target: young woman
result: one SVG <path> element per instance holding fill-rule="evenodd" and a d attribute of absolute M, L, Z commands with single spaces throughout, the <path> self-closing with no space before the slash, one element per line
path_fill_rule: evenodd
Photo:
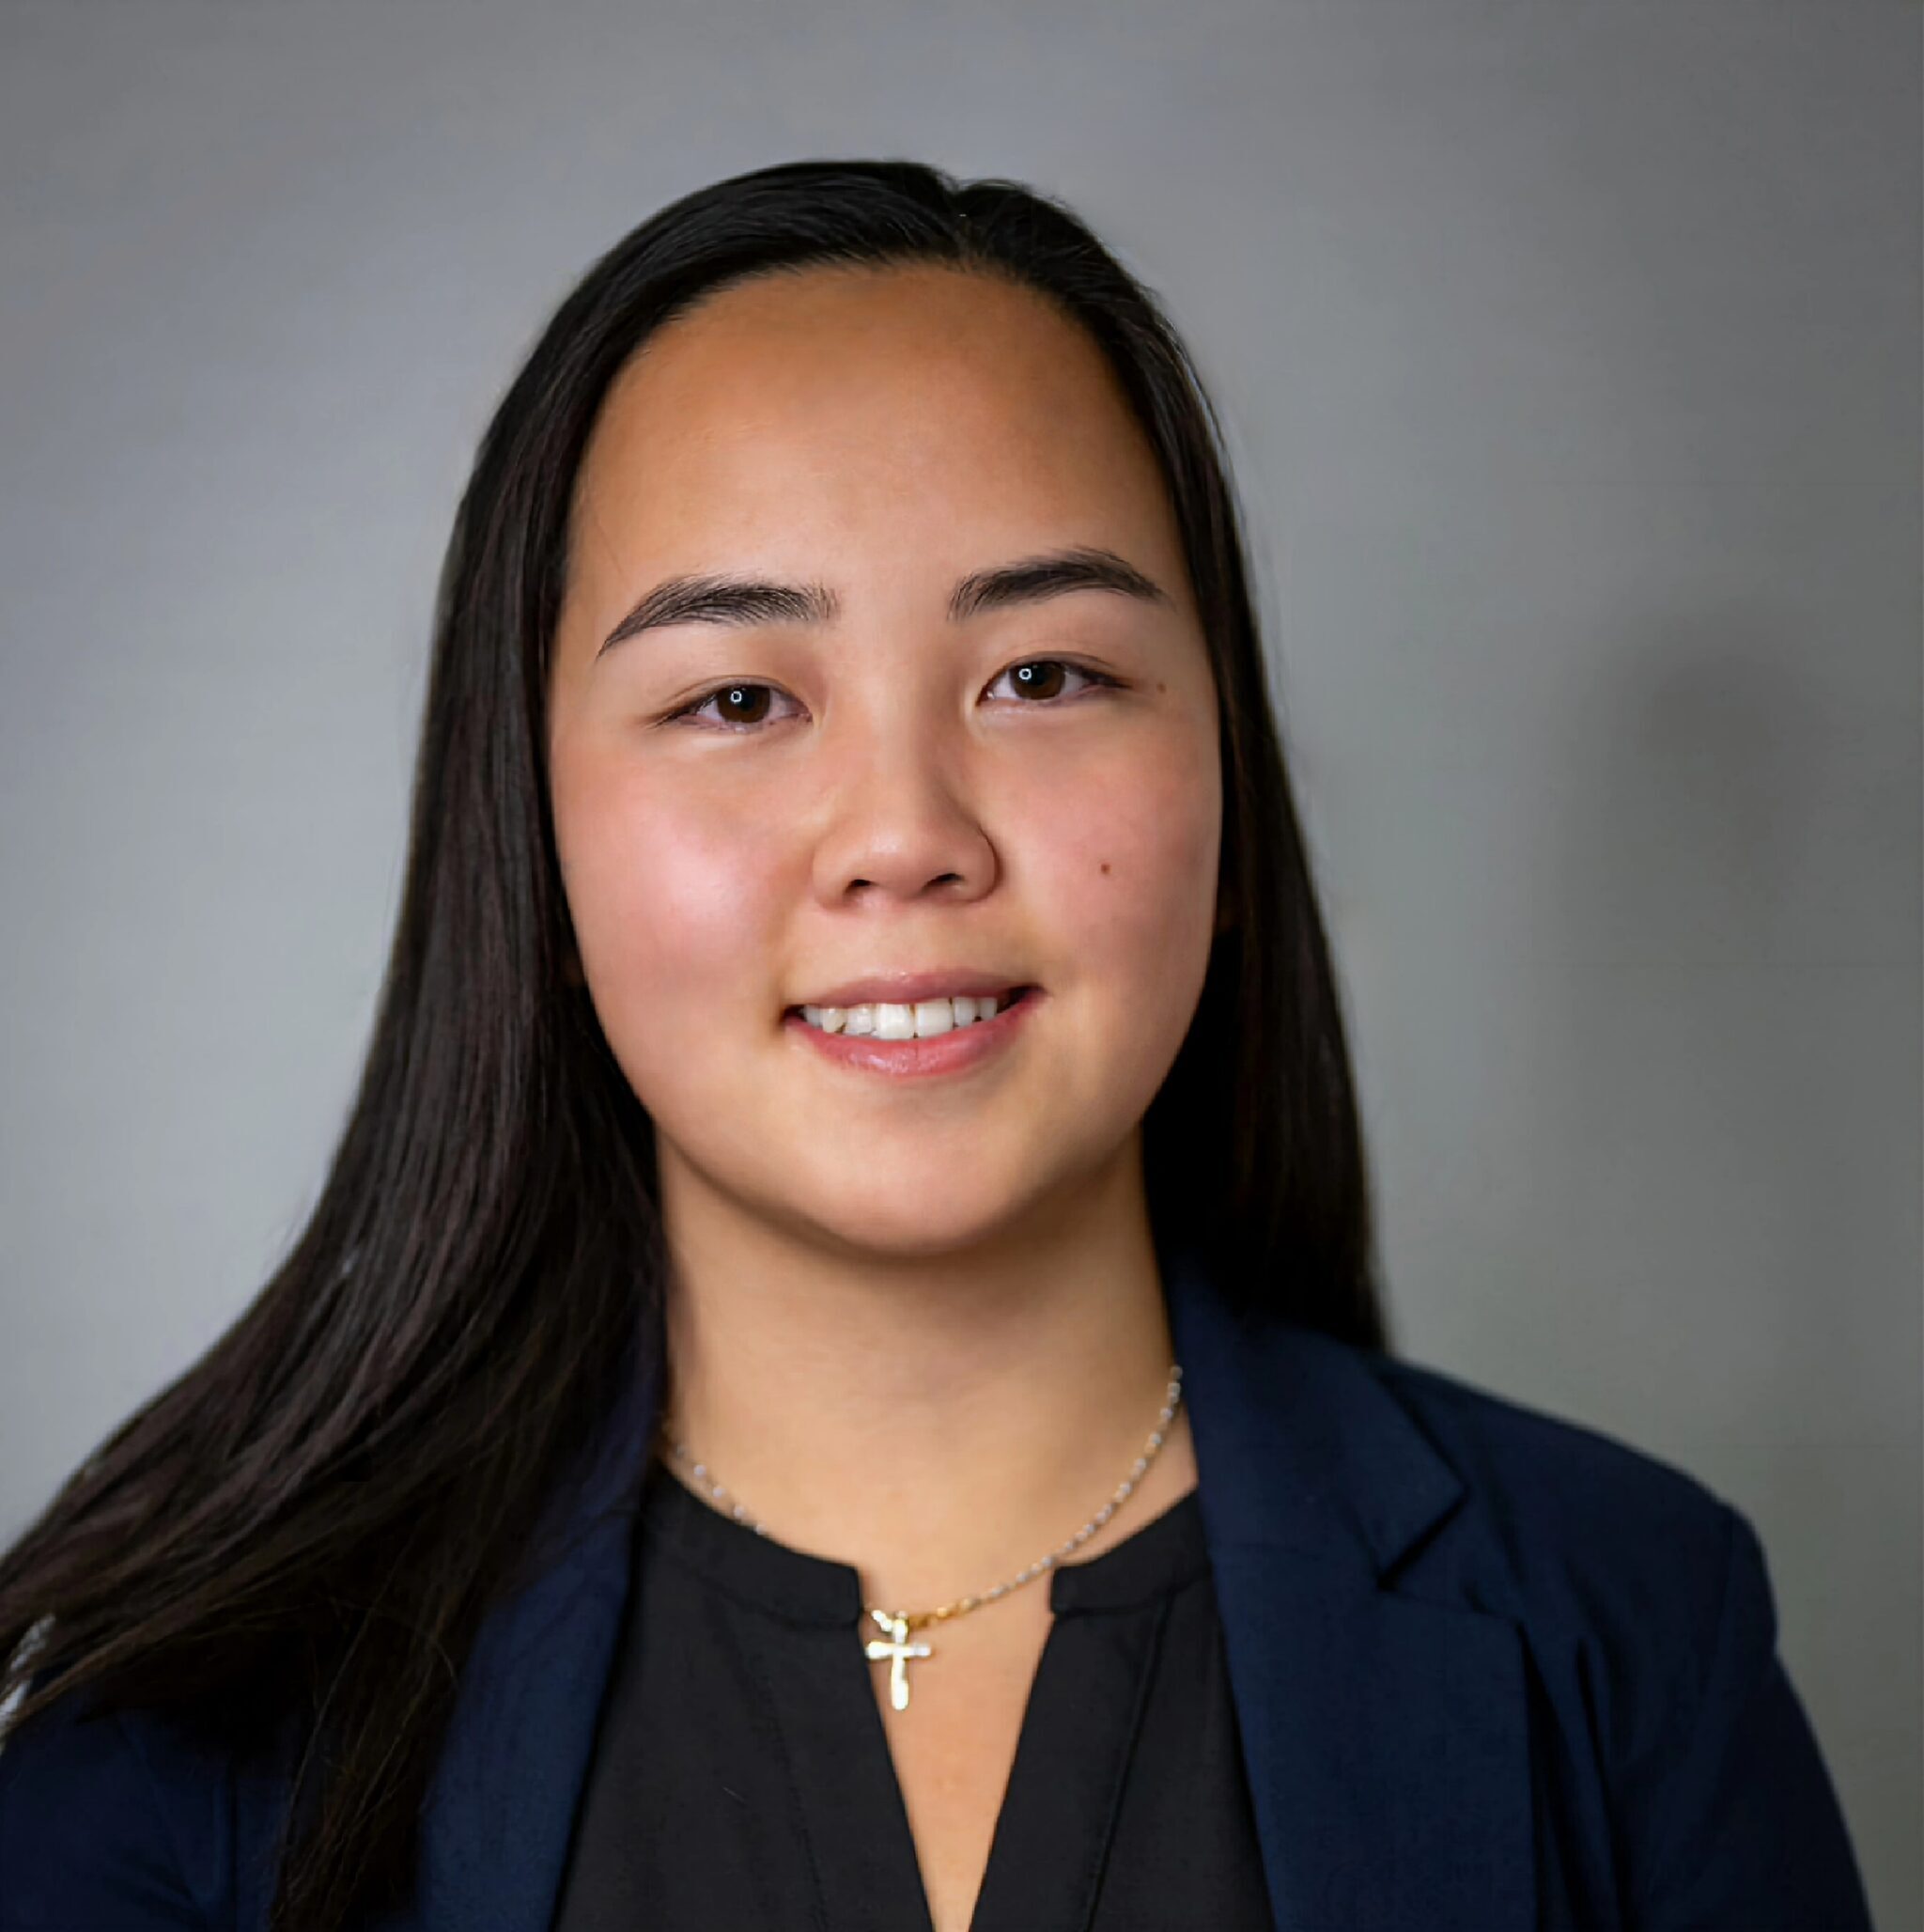
<path fill-rule="evenodd" d="M 1188 358 L 1153 299 L 1063 207 L 1019 186 L 887 162 L 768 167 L 689 195 L 620 242 L 564 301 L 485 434 L 444 568 L 402 908 L 361 1088 L 318 1205 L 287 1261 L 209 1354 L 113 1433 L 0 1564 L 0 1644 L 16 1708 L 0 1764 L 0 1924 L 337 1928 L 1063 1927 L 1863 1927 L 1869 1919 L 1827 1771 L 1775 1648 L 1771 1586 L 1749 1523 L 1681 1471 L 1391 1355 L 1374 1285 L 1365 1169 L 1337 989 L 1278 741 L 1218 436 Z"/>

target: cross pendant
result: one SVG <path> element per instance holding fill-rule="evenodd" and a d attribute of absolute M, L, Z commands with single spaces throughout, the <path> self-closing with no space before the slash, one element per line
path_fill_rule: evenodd
<path fill-rule="evenodd" d="M 905 1616 L 892 1617 L 879 1611 L 872 1610 L 868 1613 L 889 1635 L 888 1640 L 869 1640 L 864 1648 L 869 1660 L 891 1660 L 890 1683 L 892 1706 L 898 1710 L 906 1709 L 910 1699 L 906 1666 L 908 1659 L 931 1657 L 931 1647 L 925 1644 L 912 1644 L 908 1641 L 908 1624 Z"/>

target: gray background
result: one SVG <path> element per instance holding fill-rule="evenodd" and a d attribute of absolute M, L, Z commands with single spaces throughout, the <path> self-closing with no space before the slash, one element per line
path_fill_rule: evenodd
<path fill-rule="evenodd" d="M 908 154 L 1063 195 L 1169 302 L 1226 414 L 1291 750 L 1350 998 L 1401 1351 L 1628 1440 L 1693 1472 L 1750 1514 L 1767 1543 L 1786 1656 L 1834 1768 L 1884 1928 L 1919 1924 L 1920 1684 L 1919 11 L 1893 1 L 1143 5 L 1113 0 L 908 12 L 873 4 L 200 4 L 0 6 L 0 1534 L 10 1537 L 112 1423 L 209 1345 L 249 1298 L 310 1206 L 363 1050 L 395 899 L 435 567 L 475 436 L 534 331 L 588 259 L 664 200 L 740 168 L 808 154 Z"/>

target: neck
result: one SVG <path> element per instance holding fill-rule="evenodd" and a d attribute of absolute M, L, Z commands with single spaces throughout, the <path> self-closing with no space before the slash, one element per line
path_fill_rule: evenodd
<path fill-rule="evenodd" d="M 663 1190 L 671 1239 L 664 1418 L 696 1460 L 778 1541 L 857 1566 L 869 1603 L 921 1611 L 1006 1581 L 1073 1535 L 1127 1481 L 1167 1399 L 1172 1351 L 1160 1277 L 1140 1189 L 1096 1190 L 1068 1220 L 945 1255 L 904 1257 L 811 1245 L 703 1197 L 682 1177 Z M 1069 1561 L 1092 1556 L 1149 1520 L 1194 1483 L 1186 1410 L 1131 1495 Z"/>

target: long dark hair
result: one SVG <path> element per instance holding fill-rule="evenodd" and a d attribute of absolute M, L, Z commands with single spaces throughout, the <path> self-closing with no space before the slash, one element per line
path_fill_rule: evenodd
<path fill-rule="evenodd" d="M 694 192 L 651 217 L 596 262 L 558 307 L 484 433 L 442 571 L 401 905 L 361 1080 L 319 1199 L 284 1262 L 205 1356 L 117 1426 L 0 1561 L 0 1696 L 18 1694 L 13 1727 L 83 1686 L 97 1709 L 163 1708 L 237 1753 L 264 1750 L 293 1722 L 302 1746 L 278 1859 L 272 1923 L 284 1932 L 331 1932 L 409 1893 L 423 1804 L 465 1659 L 483 1613 L 525 1574 L 542 1509 L 656 1338 L 664 1271 L 650 1121 L 620 1072 L 578 981 L 550 813 L 543 722 L 549 655 L 563 588 L 571 489 L 590 429 L 613 375 L 658 326 L 735 281 L 824 264 L 942 263 L 1013 279 L 1054 300 L 1102 345 L 1163 467 L 1218 688 L 1224 793 L 1219 933 L 1189 1035 L 1143 1123 L 1152 1222 L 1216 1256 L 1234 1296 L 1357 1344 L 1386 1350 L 1362 1143 L 1338 991 L 1265 682 L 1234 502 L 1212 404 L 1159 304 L 1061 203 L 1007 179 L 968 181 L 911 162 L 808 161 L 763 168 Z"/>

